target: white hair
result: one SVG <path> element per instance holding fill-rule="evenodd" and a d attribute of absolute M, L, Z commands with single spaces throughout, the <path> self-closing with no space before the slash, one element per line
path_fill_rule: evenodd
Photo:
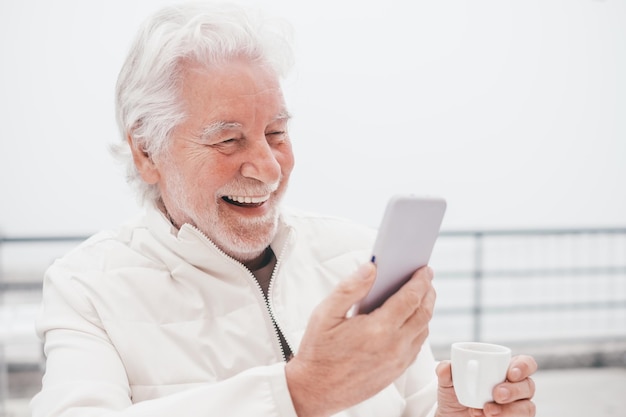
<path fill-rule="evenodd" d="M 292 56 L 288 27 L 283 21 L 265 19 L 258 11 L 245 10 L 231 3 L 190 3 L 164 8 L 145 21 L 141 27 L 118 77 L 116 92 L 116 115 L 122 141 L 112 146 L 113 154 L 127 166 L 127 181 L 135 188 L 142 200 L 159 201 L 160 193 L 157 185 L 150 185 L 143 181 L 133 161 L 127 138 L 131 137 L 132 143 L 152 157 L 159 157 L 167 148 L 171 132 L 186 116 L 180 101 L 180 75 L 182 62 L 189 59 L 207 67 L 241 57 L 269 68 L 280 78 L 285 77 L 292 64 Z"/>

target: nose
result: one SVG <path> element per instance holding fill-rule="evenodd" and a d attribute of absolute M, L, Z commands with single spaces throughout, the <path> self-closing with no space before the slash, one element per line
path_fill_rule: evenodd
<path fill-rule="evenodd" d="M 241 166 L 241 172 L 242 176 L 260 181 L 267 184 L 271 184 L 279 182 L 281 175 L 281 165 L 274 150 L 263 136 L 264 139 L 251 141 L 245 154 L 245 159 Z"/>

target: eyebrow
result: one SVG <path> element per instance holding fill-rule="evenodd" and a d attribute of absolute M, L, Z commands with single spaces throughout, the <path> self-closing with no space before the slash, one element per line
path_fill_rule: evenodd
<path fill-rule="evenodd" d="M 209 138 L 217 134 L 226 130 L 237 129 L 243 126 L 241 123 L 235 122 L 217 121 L 210 124 L 203 129 L 200 134 L 200 138 Z M 278 121 L 288 120 L 293 116 L 287 111 L 283 109 L 272 121 L 272 123 Z"/>
<path fill-rule="evenodd" d="M 200 136 L 203 138 L 209 138 L 223 131 L 232 129 L 241 128 L 242 126 L 241 124 L 236 122 L 216 121 L 205 127 L 201 132 Z"/>
<path fill-rule="evenodd" d="M 292 115 L 286 110 L 282 110 L 273 121 L 277 121 L 288 120 L 292 118 Z"/>

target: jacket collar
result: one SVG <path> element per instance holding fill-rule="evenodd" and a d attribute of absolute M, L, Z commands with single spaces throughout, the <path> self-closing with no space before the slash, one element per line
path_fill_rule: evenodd
<path fill-rule="evenodd" d="M 201 268 L 210 265 L 214 268 L 216 262 L 243 267 L 241 263 L 226 254 L 200 230 L 190 224 L 185 224 L 179 229 L 172 225 L 163 212 L 153 204 L 148 204 L 146 208 L 145 222 L 151 234 L 163 245 L 190 264 Z M 294 225 L 289 224 L 282 212 L 279 216 L 276 236 L 270 245 L 279 261 L 291 251 L 295 237 Z"/>

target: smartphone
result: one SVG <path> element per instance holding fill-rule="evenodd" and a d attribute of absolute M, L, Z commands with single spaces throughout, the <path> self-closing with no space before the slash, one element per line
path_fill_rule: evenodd
<path fill-rule="evenodd" d="M 440 229 L 447 205 L 445 199 L 430 197 L 421 197 L 410 195 L 396 195 L 391 198 L 385 210 L 372 252 L 371 261 L 377 265 L 377 276 L 374 284 L 367 296 L 359 303 L 357 312 L 362 313 L 369 313 L 382 305 L 384 301 L 406 283 L 417 269 L 428 264 L 432 252 Z"/>

